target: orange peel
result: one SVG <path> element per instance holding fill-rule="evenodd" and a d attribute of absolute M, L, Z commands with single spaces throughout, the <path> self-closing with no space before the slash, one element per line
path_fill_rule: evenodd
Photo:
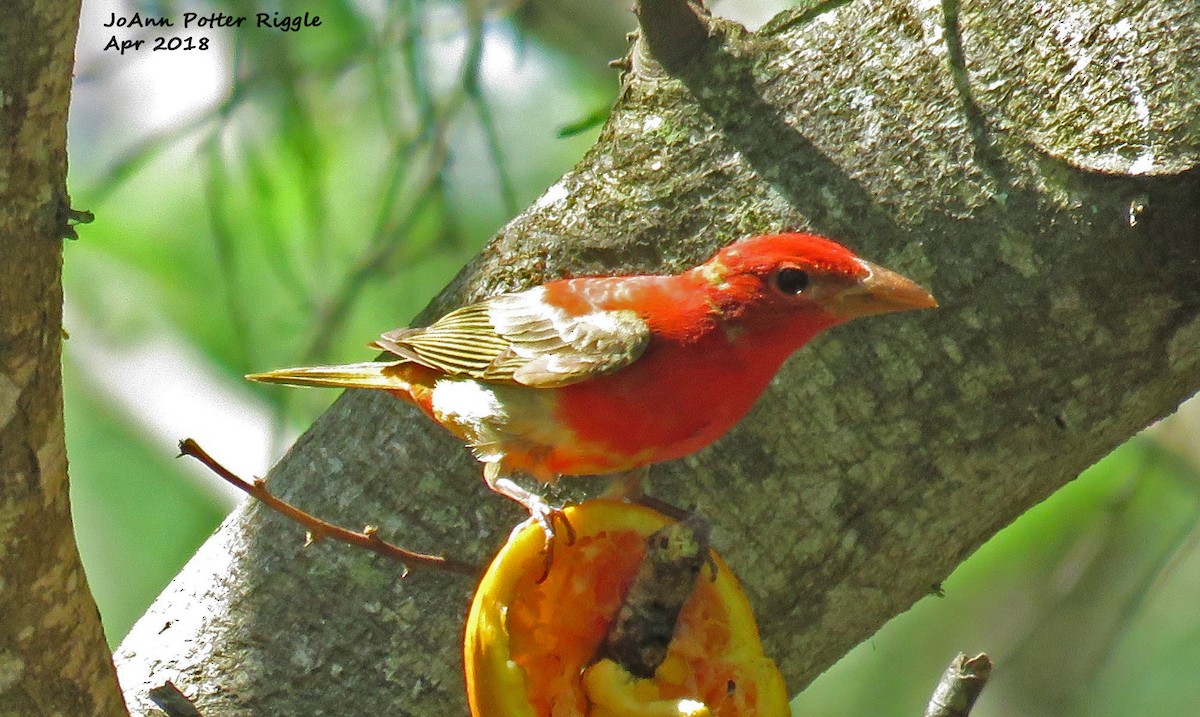
<path fill-rule="evenodd" d="M 666 657 L 651 679 L 637 679 L 610 659 L 595 661 L 596 654 L 639 566 L 648 535 L 673 521 L 646 507 L 615 501 L 597 500 L 566 508 L 565 513 L 576 534 L 574 544 L 556 543 L 553 564 L 544 582 L 543 531 L 534 523 L 517 529 L 489 567 L 478 588 L 469 614 L 465 642 L 465 667 L 469 703 L 473 717 L 786 717 L 790 715 L 785 684 L 773 660 L 764 656 L 751 608 L 730 568 L 715 554 L 716 579 L 703 572 L 679 617 Z"/>

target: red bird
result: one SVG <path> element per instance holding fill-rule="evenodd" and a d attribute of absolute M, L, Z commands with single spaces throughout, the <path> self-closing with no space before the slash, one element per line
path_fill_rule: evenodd
<path fill-rule="evenodd" d="M 452 311 L 428 327 L 393 329 L 372 344 L 397 358 L 339 366 L 283 369 L 247 376 L 255 381 L 384 390 L 415 405 L 467 444 L 482 463 L 488 487 L 526 506 L 546 526 L 551 511 L 541 499 L 507 478 L 518 470 L 548 482 L 565 475 L 634 473 L 645 466 L 691 454 L 720 438 L 747 413 L 787 357 L 825 329 L 860 316 L 937 306 L 930 293 L 905 277 L 861 259 L 837 243 L 813 235 L 794 233 L 747 238 L 726 246 L 701 265 L 677 275 L 602 276 L 558 280 L 524 291 L 499 295 Z"/>

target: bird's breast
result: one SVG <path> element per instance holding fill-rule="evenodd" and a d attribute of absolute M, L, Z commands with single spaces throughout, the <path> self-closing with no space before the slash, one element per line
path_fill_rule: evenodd
<path fill-rule="evenodd" d="M 563 388 L 558 407 L 560 418 L 582 442 L 605 445 L 612 453 L 641 456 L 642 464 L 679 458 L 701 449 L 714 442 L 740 421 L 758 399 L 786 355 L 761 357 L 735 350 L 723 334 L 696 343 L 653 347 L 633 365 L 614 374 Z"/>
<path fill-rule="evenodd" d="M 740 351 L 722 332 L 715 332 L 700 341 L 653 343 L 635 363 L 616 372 L 554 389 L 482 382 L 460 377 L 442 377 L 431 386 L 430 411 L 433 418 L 469 444 L 481 462 L 500 461 L 505 472 L 524 471 L 546 480 L 555 476 L 615 473 L 685 456 L 709 445 L 735 426 L 754 404 L 785 357 Z"/>

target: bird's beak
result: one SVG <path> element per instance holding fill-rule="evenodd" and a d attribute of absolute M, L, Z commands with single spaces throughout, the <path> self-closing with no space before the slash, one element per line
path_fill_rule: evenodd
<path fill-rule="evenodd" d="M 926 289 L 900 274 L 859 258 L 859 262 L 869 273 L 855 284 L 839 292 L 827 306 L 837 317 L 846 319 L 869 315 L 937 307 L 938 303 Z"/>

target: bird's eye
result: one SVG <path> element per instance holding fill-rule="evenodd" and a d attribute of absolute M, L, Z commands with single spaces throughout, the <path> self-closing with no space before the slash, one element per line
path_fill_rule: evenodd
<path fill-rule="evenodd" d="M 789 295 L 799 295 L 810 285 L 810 278 L 808 273 L 802 270 L 794 268 L 785 268 L 778 271 L 775 277 L 775 282 L 778 289 L 783 293 Z"/>

